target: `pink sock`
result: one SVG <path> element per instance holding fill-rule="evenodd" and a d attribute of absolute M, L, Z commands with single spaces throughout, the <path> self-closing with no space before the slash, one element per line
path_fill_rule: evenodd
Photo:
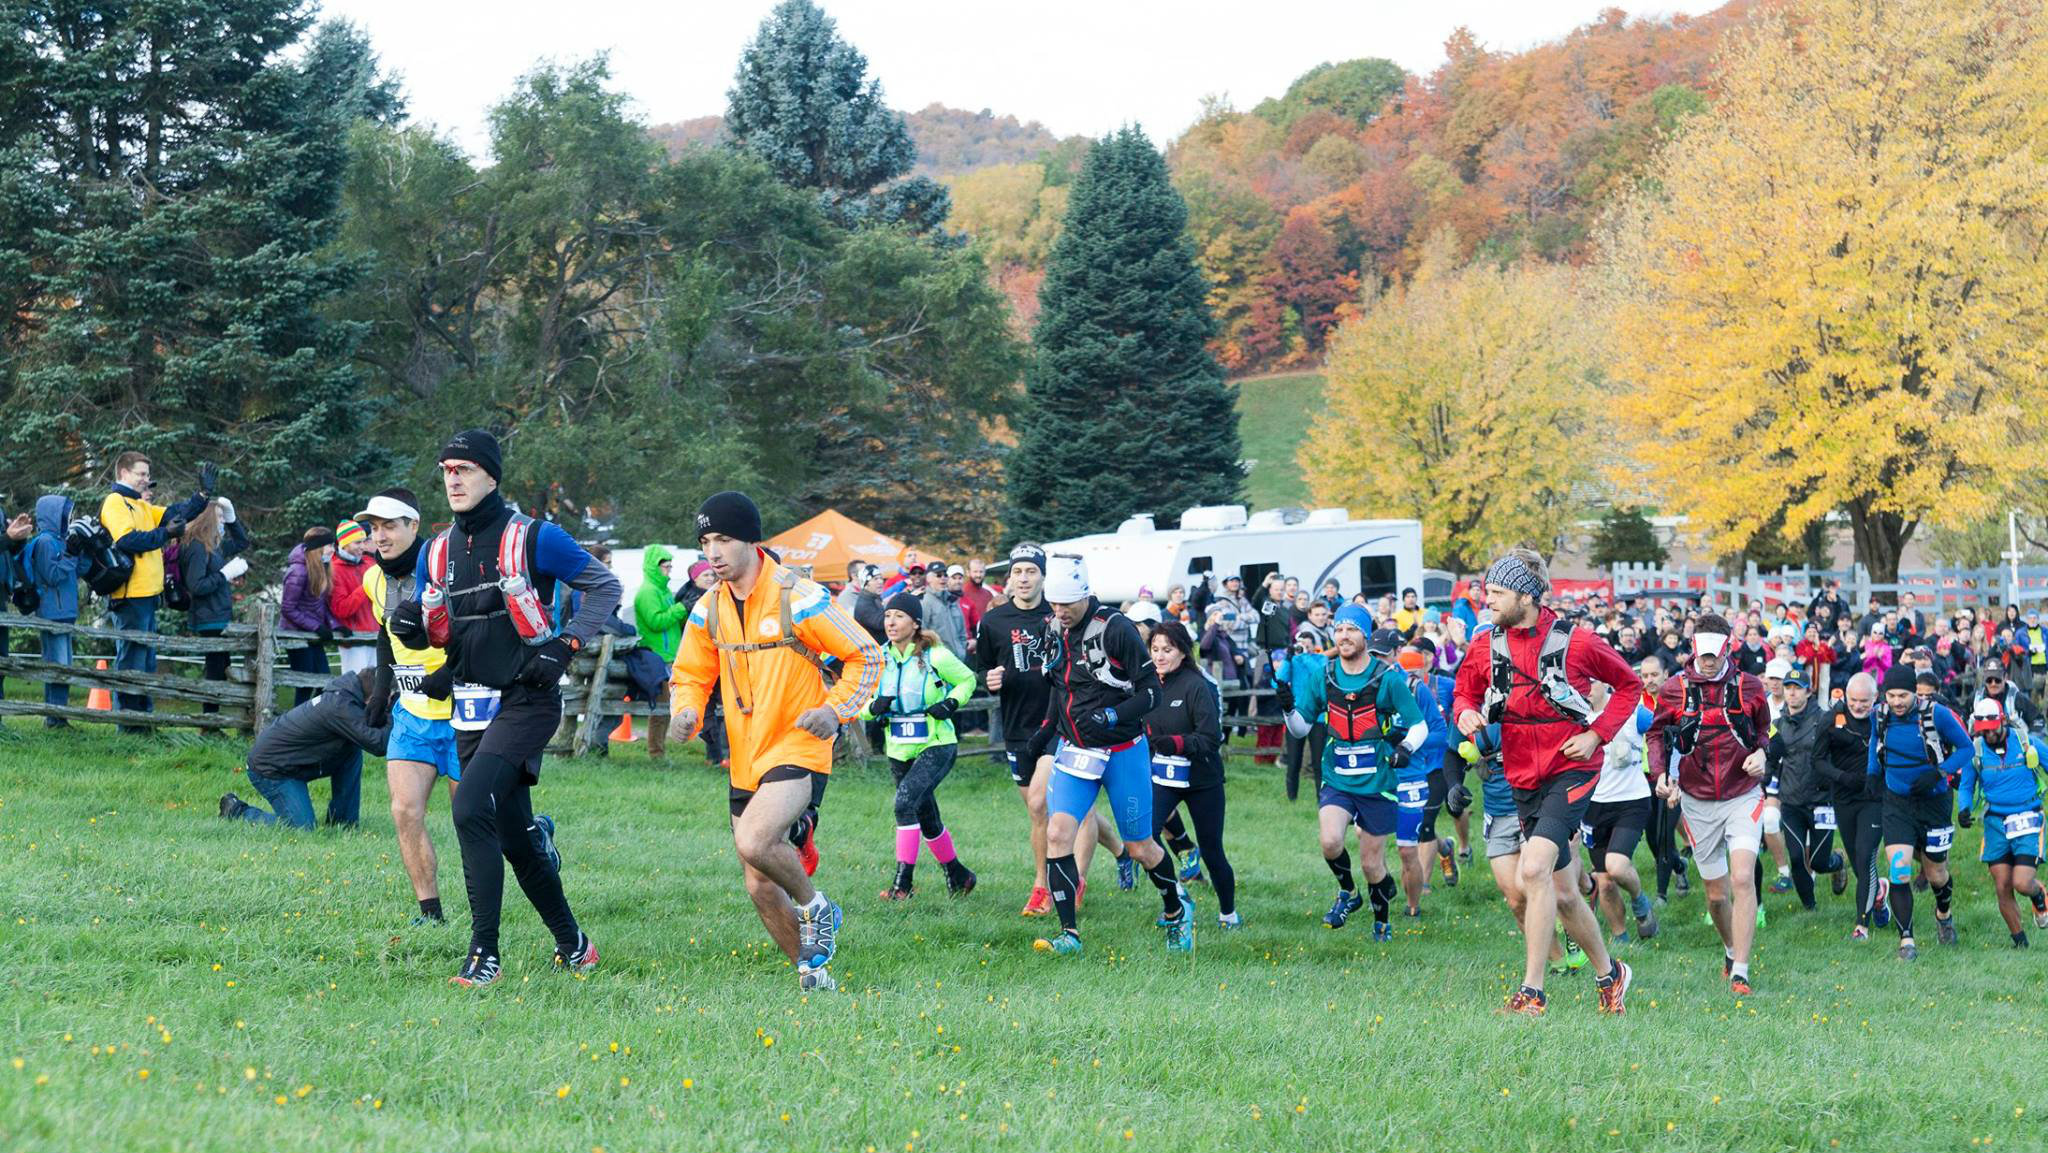
<path fill-rule="evenodd" d="M 935 859 L 942 864 L 951 863 L 957 858 L 949 828 L 943 830 L 937 837 L 927 839 L 926 843 Z"/>
<path fill-rule="evenodd" d="M 919 836 L 919 828 L 914 825 L 896 828 L 896 859 L 898 863 L 907 865 L 914 864 L 917 856 Z"/>

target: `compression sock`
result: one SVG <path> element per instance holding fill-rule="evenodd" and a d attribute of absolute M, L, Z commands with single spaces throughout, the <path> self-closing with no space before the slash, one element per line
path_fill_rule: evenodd
<path fill-rule="evenodd" d="M 1749 967 L 1746 962 L 1732 962 L 1730 976 L 1732 980 L 1747 980 Z"/>
<path fill-rule="evenodd" d="M 437 922 L 445 921 L 440 899 L 436 897 L 423 899 L 419 901 L 420 912 L 422 916 Z"/>
<path fill-rule="evenodd" d="M 1901 940 L 1914 937 L 1911 925 L 1914 897 L 1911 884 L 1907 882 L 1889 884 L 1888 903 Z"/>
<path fill-rule="evenodd" d="M 1326 858 L 1326 864 L 1337 880 L 1341 891 L 1347 894 L 1357 892 L 1350 856 L 1347 849 L 1334 858 Z"/>
<path fill-rule="evenodd" d="M 1176 864 L 1171 854 L 1163 853 L 1155 865 L 1145 870 L 1148 877 L 1161 894 L 1164 914 L 1169 918 L 1178 918 L 1183 910 Z"/>
<path fill-rule="evenodd" d="M 1954 884 L 1952 876 L 1942 884 L 1933 888 L 1933 893 L 1936 903 L 1935 913 L 1938 919 L 1947 920 L 1952 916 L 1952 901 Z"/>
<path fill-rule="evenodd" d="M 1077 896 L 1079 880 L 1078 871 L 1074 855 L 1069 853 L 1063 856 L 1047 858 L 1047 879 L 1060 922 L 1064 929 L 1074 931 L 1077 927 Z"/>
<path fill-rule="evenodd" d="M 942 829 L 938 836 L 926 839 L 925 844 L 936 861 L 942 864 L 951 864 L 956 860 L 957 855 L 949 829 Z"/>
<path fill-rule="evenodd" d="M 2027 894 L 2034 908 L 2037 913 L 2048 912 L 2048 891 L 2045 891 L 2042 885 L 2037 879 L 2034 890 Z"/>
<path fill-rule="evenodd" d="M 1381 924 L 1389 922 L 1392 903 L 1398 892 L 1397 884 L 1389 874 L 1374 882 L 1368 886 L 1369 897 L 1374 913 L 1375 922 Z"/>
<path fill-rule="evenodd" d="M 913 864 L 917 858 L 919 838 L 919 827 L 914 824 L 906 826 L 898 826 L 895 831 L 895 859 L 899 865 Z"/>

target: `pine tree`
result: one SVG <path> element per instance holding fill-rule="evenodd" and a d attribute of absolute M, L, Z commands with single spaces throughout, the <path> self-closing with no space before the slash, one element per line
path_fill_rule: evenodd
<path fill-rule="evenodd" d="M 1653 526 L 1638 506 L 1617 506 L 1610 507 L 1595 529 L 1588 552 L 1589 563 L 1602 568 L 1622 563 L 1664 564 L 1668 558 L 1668 551 L 1657 539 Z"/>
<path fill-rule="evenodd" d="M 310 9 L 298 0 L 188 0 L 134 9 L 0 1 L 0 17 L 34 49 L 27 65 L 0 74 L 0 132 L 17 153 L 27 152 L 40 202 L 13 197 L 7 216 L 43 214 L 47 228 L 0 235 L 0 271 L 28 269 L 8 377 L 0 378 L 0 485 L 22 491 L 58 485 L 97 486 L 116 451 L 150 451 L 170 492 L 200 459 L 220 462 L 228 490 L 255 513 L 281 508 L 297 519 L 331 518 L 375 463 L 359 435 L 373 409 L 350 363 L 357 327 L 329 322 L 322 311 L 353 271 L 325 249 L 335 230 L 351 123 L 397 113 L 396 95 L 378 82 L 366 40 L 346 27 L 312 28 Z"/>
<path fill-rule="evenodd" d="M 1206 346 L 1216 328 L 1206 303 L 1207 287 L 1185 232 L 1187 210 L 1160 156 L 1140 130 L 1126 127 L 1092 149 L 1073 192 L 1043 285 L 1018 444 L 1009 464 L 1009 528 L 1013 537 L 1048 539 L 1107 529 L 1133 513 L 1153 512 L 1164 525 L 1190 506 L 1237 501 L 1243 483 L 1235 395 Z"/>

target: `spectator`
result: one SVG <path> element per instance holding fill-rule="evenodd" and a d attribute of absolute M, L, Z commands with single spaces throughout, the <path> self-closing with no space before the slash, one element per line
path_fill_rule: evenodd
<path fill-rule="evenodd" d="M 364 574 L 370 562 L 365 547 L 368 541 L 367 532 L 359 522 L 347 519 L 334 527 L 335 543 L 330 566 L 330 608 L 339 634 L 374 640 L 379 626 L 362 586 Z M 375 644 L 340 646 L 341 672 L 353 672 L 376 665 Z"/>
<path fill-rule="evenodd" d="M 1894 664 L 1894 651 L 1882 632 L 1873 632 L 1864 641 L 1862 652 L 1863 657 L 1861 671 L 1882 682 L 1884 673 Z"/>
<path fill-rule="evenodd" d="M 885 581 L 880 566 L 856 561 L 850 568 L 848 585 L 841 595 L 842 607 L 880 644 L 886 640 L 883 618 L 884 608 L 880 593 Z"/>
<path fill-rule="evenodd" d="M 35 616 L 59 624 L 75 624 L 79 607 L 79 560 L 77 554 L 83 543 L 73 543 L 68 530 L 75 510 L 71 498 L 58 494 L 46 494 L 37 500 L 34 512 L 35 530 L 24 551 L 24 561 L 38 596 Z M 68 666 L 72 662 L 73 636 L 48 629 L 41 636 L 41 657 L 44 662 Z M 69 705 L 69 685 L 64 683 L 45 682 L 44 703 L 61 707 Z M 60 728 L 69 724 L 64 718 L 52 716 L 44 719 L 45 728 Z"/>
<path fill-rule="evenodd" d="M 1762 677 L 1772 658 L 1771 650 L 1765 644 L 1763 627 L 1760 621 L 1747 626 L 1743 642 L 1734 655 L 1733 662 L 1739 671 L 1754 676 Z"/>
<path fill-rule="evenodd" d="M 1337 609 L 1344 603 L 1339 582 L 1333 578 L 1324 581 L 1321 590 L 1319 599 L 1328 606 L 1333 617 Z"/>
<path fill-rule="evenodd" d="M 964 617 L 959 606 L 960 588 L 964 586 L 965 570 L 957 565 L 945 569 L 935 566 L 926 573 L 925 591 L 920 598 L 924 627 L 938 636 L 947 649 L 964 662 L 968 658 Z"/>
<path fill-rule="evenodd" d="M 990 605 L 992 594 L 986 583 L 986 563 L 979 557 L 968 560 L 961 596 L 962 609 L 965 620 L 970 651 L 974 646 L 980 620 Z"/>
<path fill-rule="evenodd" d="M 247 573 L 248 562 L 242 555 L 249 541 L 230 500 L 219 498 L 207 504 L 188 525 L 177 557 L 179 581 L 191 600 L 187 614 L 188 630 L 198 636 L 220 637 L 233 618 L 234 585 Z M 225 682 L 230 661 L 228 652 L 210 652 L 204 655 L 204 680 Z M 202 706 L 204 713 L 218 713 L 219 705 L 210 702 Z"/>
<path fill-rule="evenodd" d="M 1401 589 L 1401 605 L 1393 614 L 1393 627 L 1403 635 L 1404 640 L 1413 640 L 1420 622 L 1422 613 L 1417 590 L 1411 587 Z"/>
<path fill-rule="evenodd" d="M 1208 608 L 1217 598 L 1217 586 L 1213 572 L 1205 571 L 1194 588 L 1189 591 L 1188 598 L 1190 612 L 1196 620 L 1206 622 L 1208 615 Z"/>
<path fill-rule="evenodd" d="M 1187 589 L 1184 585 L 1177 584 L 1169 586 L 1166 603 L 1162 611 L 1164 618 L 1178 621 L 1192 633 L 1195 613 L 1187 598 Z"/>
<path fill-rule="evenodd" d="M 13 612 L 17 606 L 12 602 L 19 588 L 25 597 L 34 586 L 27 575 L 24 554 L 26 544 L 34 532 L 34 515 L 25 511 L 10 520 L 0 509 L 0 524 L 5 526 L 4 535 L 0 535 L 0 612 Z M 9 651 L 9 628 L 0 625 L 0 659 L 4 659 Z M 0 677 L 0 696 L 4 696 L 4 677 Z"/>
<path fill-rule="evenodd" d="M 259 734 L 248 755 L 247 772 L 250 783 L 275 809 L 275 813 L 247 803 L 231 791 L 220 799 L 219 816 L 267 825 L 281 822 L 293 828 L 312 829 L 315 823 L 308 782 L 327 777 L 332 789 L 325 822 L 349 828 L 358 823 L 363 753 L 385 754 L 390 725 L 372 726 L 365 717 L 365 704 L 376 674 L 373 669 L 337 676 L 321 691 L 273 722 Z"/>
<path fill-rule="evenodd" d="M 674 559 L 672 551 L 660 544 L 651 544 L 642 553 L 642 581 L 633 601 L 634 623 L 641 646 L 660 658 L 665 669 L 673 666 L 684 628 L 693 604 L 678 602 L 670 592 Z M 653 702 L 648 721 L 648 753 L 651 758 L 664 758 L 670 718 L 668 692 L 665 686 L 661 696 Z"/>
<path fill-rule="evenodd" d="M 2028 686 L 2037 686 L 2048 682 L 2048 631 L 2043 628 L 2040 611 L 2036 608 L 2028 608 L 2022 618 L 2022 624 L 2015 628 L 2015 635 L 2024 645 L 2027 655 L 2028 675 L 2022 683 Z"/>
<path fill-rule="evenodd" d="M 712 764 L 721 768 L 728 767 L 730 751 L 728 747 L 721 694 L 713 690 L 710 697 L 709 709 L 700 728 L 701 738 L 705 744 L 707 760 Z M 686 581 L 676 595 L 677 603 L 690 608 L 717 584 L 717 577 L 709 562 L 700 559 L 688 568 Z"/>
<path fill-rule="evenodd" d="M 151 461 L 140 452 L 120 453 L 115 462 L 115 482 L 102 503 L 99 520 L 113 541 L 114 550 L 128 558 L 131 567 L 127 580 L 110 594 L 107 608 L 117 628 L 128 632 L 153 633 L 164 582 L 163 545 L 182 536 L 186 523 L 199 512 L 214 493 L 215 472 L 211 464 L 200 467 L 200 491 L 173 508 L 152 504 L 146 496 L 155 489 Z M 117 639 L 115 667 L 126 671 L 156 672 L 156 650 L 145 641 Z M 148 713 L 154 706 L 147 694 L 116 693 L 117 708 Z M 123 725 L 123 732 L 141 732 L 141 728 Z"/>
<path fill-rule="evenodd" d="M 1244 596 L 1242 576 L 1231 574 L 1222 579 L 1222 592 L 1215 597 L 1214 603 L 1228 609 L 1227 620 L 1231 645 L 1240 658 L 1248 658 L 1252 643 L 1256 614 L 1249 600 Z"/>
<path fill-rule="evenodd" d="M 1982 662 L 1980 669 L 1981 685 L 1978 699 L 1992 701 L 1999 705 L 2007 721 L 2017 721 L 2027 734 L 2042 735 L 2042 712 L 2029 696 L 2015 690 L 2008 681 L 2002 664 L 1993 657 Z"/>
<path fill-rule="evenodd" d="M 314 639 L 302 642 L 288 651 L 288 667 L 299 673 L 330 674 L 326 646 L 331 641 L 335 625 L 328 597 L 330 586 L 329 558 L 336 538 L 332 529 L 317 527 L 306 530 L 300 543 L 290 553 L 284 575 L 280 617 L 288 629 L 314 634 Z M 304 685 L 295 689 L 294 705 L 305 704 L 320 691 Z"/>

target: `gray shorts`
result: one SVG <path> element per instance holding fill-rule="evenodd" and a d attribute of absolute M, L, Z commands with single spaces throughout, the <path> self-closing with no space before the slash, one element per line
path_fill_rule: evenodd
<path fill-rule="evenodd" d="M 1500 857 L 1519 854 L 1524 841 L 1520 819 L 1515 813 L 1509 813 L 1504 815 L 1485 814 L 1483 820 L 1483 835 L 1486 855 L 1489 860 Z"/>

